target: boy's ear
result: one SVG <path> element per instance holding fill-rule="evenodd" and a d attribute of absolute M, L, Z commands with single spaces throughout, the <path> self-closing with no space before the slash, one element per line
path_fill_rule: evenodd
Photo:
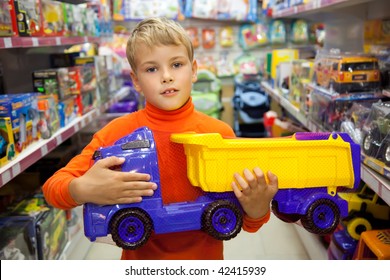
<path fill-rule="evenodd" d="M 133 70 L 130 70 L 130 74 L 132 82 L 133 82 L 134 88 L 135 88 L 137 92 L 141 93 L 141 88 L 139 84 L 137 76 Z"/>
<path fill-rule="evenodd" d="M 195 83 L 197 80 L 197 70 L 198 68 L 196 59 L 194 59 L 192 63 L 192 83 Z"/>

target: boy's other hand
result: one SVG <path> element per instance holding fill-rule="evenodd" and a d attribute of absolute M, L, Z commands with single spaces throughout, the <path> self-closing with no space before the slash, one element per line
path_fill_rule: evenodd
<path fill-rule="evenodd" d="M 118 171 L 117 167 L 122 165 L 126 159 L 113 156 L 98 161 L 82 176 L 72 180 L 69 186 L 70 193 L 76 203 L 80 204 L 89 203 L 87 202 L 98 204 L 119 204 L 140 202 L 142 200 L 142 196 L 152 196 L 157 186 L 155 183 L 149 182 L 150 178 L 149 174 L 138 173 L 134 172 L 126 172 Z"/>
<path fill-rule="evenodd" d="M 232 182 L 232 188 L 243 209 L 248 216 L 255 219 L 265 216 L 269 210 L 271 201 L 277 192 L 278 190 L 278 180 L 277 176 L 269 171 L 267 172 L 268 184 L 264 172 L 259 168 L 257 167 L 253 169 L 253 174 L 249 169 L 245 169 L 243 173 L 244 177 L 237 173 L 234 174 L 235 181 Z"/>

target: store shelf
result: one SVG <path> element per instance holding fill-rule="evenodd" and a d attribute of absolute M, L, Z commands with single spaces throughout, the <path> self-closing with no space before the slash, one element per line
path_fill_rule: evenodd
<path fill-rule="evenodd" d="M 345 7 L 353 6 L 358 4 L 370 2 L 373 0 L 313 0 L 308 3 L 291 7 L 281 10 L 273 12 L 273 18 L 290 17 L 299 17 L 304 15 L 311 14 L 328 11 L 336 10 Z"/>
<path fill-rule="evenodd" d="M 31 144 L 11 161 L 2 167 L 0 169 L 0 187 L 1 187 L 8 182 L 21 173 L 41 158 L 53 150 L 67 139 L 91 122 L 104 112 L 115 102 L 119 100 L 129 93 L 130 87 L 124 87 L 118 91 L 110 101 L 100 107 L 93 110 L 80 117 L 77 118 L 65 127 L 57 131 L 50 139 L 40 140 Z"/>
<path fill-rule="evenodd" d="M 84 36 L 82 37 L 8 37 L 0 38 L 0 49 L 15 48 L 24 48 L 39 47 L 58 46 L 79 44 L 88 43 L 97 43 L 102 41 L 104 39 L 97 37 L 92 37 Z"/>
<path fill-rule="evenodd" d="M 311 131 L 316 132 L 323 131 L 322 127 L 311 120 L 304 115 L 285 98 L 279 94 L 278 90 L 273 89 L 270 84 L 266 82 L 262 82 L 261 84 L 265 91 L 287 111 L 307 128 Z M 380 174 L 376 172 L 367 166 L 361 163 L 361 179 L 372 189 L 390 206 L 390 181 Z"/>

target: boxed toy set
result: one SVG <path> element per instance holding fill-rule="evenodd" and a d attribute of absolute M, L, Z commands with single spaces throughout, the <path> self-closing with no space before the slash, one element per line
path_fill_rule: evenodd
<path fill-rule="evenodd" d="M 14 158 L 16 152 L 15 151 L 15 146 L 12 127 L 11 119 L 8 117 L 0 117 L 0 167 L 4 165 L 8 162 Z"/>

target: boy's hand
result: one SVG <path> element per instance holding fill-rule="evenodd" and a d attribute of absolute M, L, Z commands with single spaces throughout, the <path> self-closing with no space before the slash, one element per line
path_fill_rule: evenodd
<path fill-rule="evenodd" d="M 70 194 L 78 204 L 90 203 L 101 204 L 119 204 L 140 202 L 142 200 L 142 196 L 149 196 L 153 195 L 154 191 L 157 187 L 156 183 L 149 182 L 150 178 L 150 174 L 135 173 L 112 170 L 124 163 L 125 159 L 113 156 L 98 161 L 82 176 L 72 180 L 69 187 Z"/>
<path fill-rule="evenodd" d="M 244 170 L 244 178 L 237 173 L 233 174 L 236 181 L 233 181 L 232 184 L 233 190 L 243 209 L 248 216 L 255 219 L 260 218 L 267 214 L 270 208 L 271 201 L 277 192 L 278 190 L 278 177 L 269 171 L 267 174 L 269 183 L 267 184 L 265 176 L 263 172 L 260 168 L 257 167 L 253 169 L 253 173 L 247 169 Z M 239 185 L 243 189 L 241 190 L 239 189 Z"/>

